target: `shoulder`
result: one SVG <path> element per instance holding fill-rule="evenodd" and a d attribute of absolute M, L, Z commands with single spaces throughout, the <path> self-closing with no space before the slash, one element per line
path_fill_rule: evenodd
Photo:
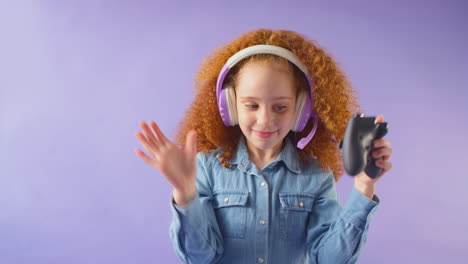
<path fill-rule="evenodd" d="M 311 176 L 316 184 L 320 186 L 328 183 L 328 185 L 330 181 L 334 181 L 334 177 L 332 171 L 329 169 L 323 168 L 319 160 L 315 158 L 311 157 L 306 161 L 301 161 L 300 164 L 301 174 Z"/>
<path fill-rule="evenodd" d="M 321 164 L 319 160 L 314 157 L 308 157 L 306 161 L 300 160 L 299 159 L 299 164 L 301 171 L 303 174 L 314 175 L 323 175 L 328 173 L 328 171 L 323 169 Z"/>
<path fill-rule="evenodd" d="M 212 190 L 215 185 L 217 181 L 216 178 L 224 171 L 222 170 L 226 170 L 218 159 L 219 156 L 223 153 L 221 147 L 216 149 L 205 152 L 198 152 L 196 156 L 197 158 L 197 182 L 201 189 Z"/>
<path fill-rule="evenodd" d="M 222 155 L 223 151 L 224 150 L 220 147 L 216 148 L 218 149 L 214 149 L 206 152 L 198 152 L 196 156 L 197 156 L 197 162 L 207 166 L 213 165 L 216 161 L 219 161 L 219 157 Z"/>

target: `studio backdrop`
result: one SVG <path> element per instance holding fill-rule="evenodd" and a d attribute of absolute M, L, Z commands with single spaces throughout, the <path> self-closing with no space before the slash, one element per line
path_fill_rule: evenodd
<path fill-rule="evenodd" d="M 359 94 L 359 102 L 366 115 L 383 114 L 389 125 L 387 139 L 391 140 L 393 169 L 377 183 L 377 193 L 381 200 L 358 263 L 462 263 L 468 258 L 467 140 L 468 60 L 467 1 L 334 1 L 243 1 L 140 1 L 60 1 L 48 0 L 26 1 L 2 0 L 0 8 L 0 264 L 101 263 L 127 264 L 134 263 L 180 263 L 173 250 L 169 237 L 171 187 L 160 173 L 135 156 L 134 148 L 142 149 L 135 137 L 139 121 L 155 120 L 170 138 L 174 139 L 175 129 L 193 98 L 193 79 L 203 59 L 214 50 L 242 33 L 259 28 L 286 29 L 297 31 L 318 42 L 337 62 Z M 351 190 L 352 178 L 345 174 L 337 184 L 340 200 L 345 203 Z"/>

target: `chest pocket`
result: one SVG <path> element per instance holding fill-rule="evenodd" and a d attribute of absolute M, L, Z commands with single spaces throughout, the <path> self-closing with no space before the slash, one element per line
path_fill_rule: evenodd
<path fill-rule="evenodd" d="M 280 211 L 280 229 L 279 231 L 281 240 L 294 240 L 306 238 L 305 237 L 307 230 L 307 225 L 310 213 L 312 211 L 314 202 L 314 195 L 306 193 L 280 193 L 279 196 L 281 206 Z"/>
<path fill-rule="evenodd" d="M 224 237 L 239 238 L 245 238 L 247 207 L 249 193 L 246 191 L 219 191 L 214 193 L 214 206 L 215 212 L 217 219 L 218 225 Z"/>

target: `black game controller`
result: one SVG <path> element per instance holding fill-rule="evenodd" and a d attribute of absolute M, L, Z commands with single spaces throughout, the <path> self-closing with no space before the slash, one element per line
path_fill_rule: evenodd
<path fill-rule="evenodd" d="M 364 117 L 364 114 L 358 113 L 352 116 L 348 123 L 343 141 L 339 143 L 342 150 L 342 155 L 344 167 L 345 170 L 349 175 L 354 176 L 360 173 L 364 170 L 367 175 L 372 178 L 376 178 L 381 174 L 383 169 L 376 166 L 375 161 L 379 159 L 373 158 L 371 154 L 374 149 L 372 142 L 376 139 L 380 139 L 386 135 L 388 131 L 386 122 L 380 123 L 376 123 L 376 117 Z"/>

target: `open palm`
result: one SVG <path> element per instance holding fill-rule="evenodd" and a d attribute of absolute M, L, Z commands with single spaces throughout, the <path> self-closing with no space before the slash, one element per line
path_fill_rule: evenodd
<path fill-rule="evenodd" d="M 181 147 L 171 142 L 161 131 L 155 122 L 151 121 L 150 120 L 149 125 L 144 122 L 140 122 L 140 126 L 144 132 L 144 136 L 141 132 L 136 132 L 135 135 L 150 156 L 147 155 L 139 149 L 135 149 L 136 155 L 151 166 L 157 169 L 173 186 L 176 190 L 183 191 L 191 189 L 195 186 L 196 168 L 196 135 L 195 131 L 191 131 L 188 133 L 186 143 L 184 147 Z"/>

